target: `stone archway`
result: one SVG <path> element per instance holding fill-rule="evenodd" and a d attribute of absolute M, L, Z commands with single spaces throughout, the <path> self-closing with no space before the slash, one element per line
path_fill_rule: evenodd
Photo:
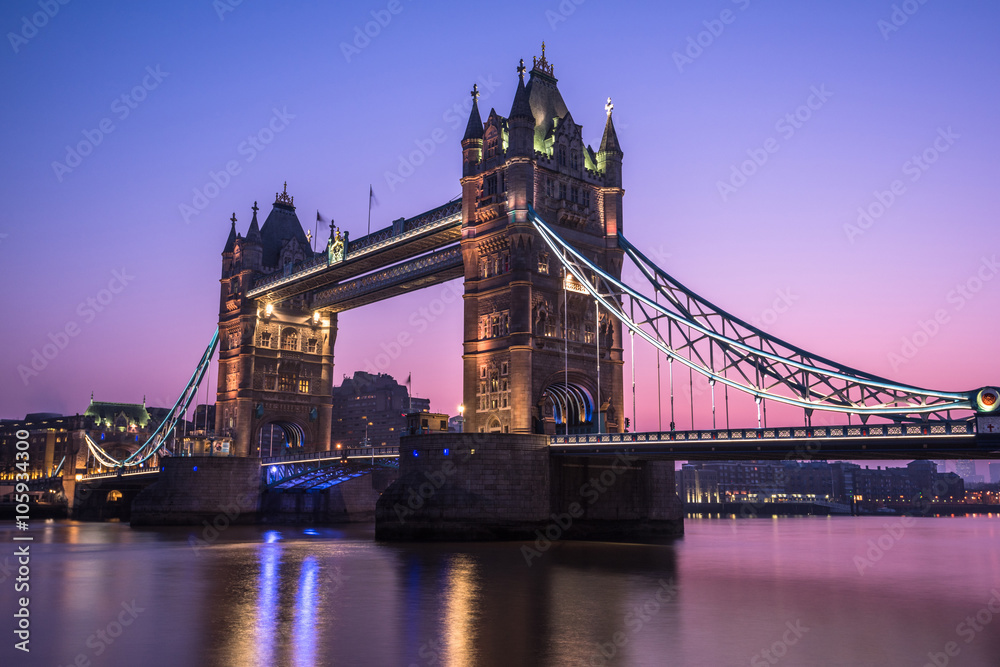
<path fill-rule="evenodd" d="M 543 391 L 539 402 L 542 412 L 542 421 L 554 424 L 556 434 L 580 434 L 597 432 L 598 413 L 591 389 L 585 383 L 571 378 L 568 383 L 563 379 L 549 383 Z"/>
<path fill-rule="evenodd" d="M 260 457 L 277 456 L 303 451 L 306 444 L 305 430 L 302 425 L 292 420 L 277 418 L 266 422 L 260 425 L 255 432 L 253 442 L 253 454 Z"/>

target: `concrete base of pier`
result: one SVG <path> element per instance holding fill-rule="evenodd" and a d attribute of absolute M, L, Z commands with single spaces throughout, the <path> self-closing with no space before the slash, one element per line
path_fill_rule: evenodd
<path fill-rule="evenodd" d="M 468 434 L 438 434 L 404 437 L 401 442 L 400 477 L 381 495 L 376 506 L 376 538 L 383 540 L 493 540 L 642 539 L 678 536 L 683 533 L 683 511 L 674 489 L 673 462 L 636 460 L 624 454 L 617 457 L 551 457 L 546 435 Z"/>

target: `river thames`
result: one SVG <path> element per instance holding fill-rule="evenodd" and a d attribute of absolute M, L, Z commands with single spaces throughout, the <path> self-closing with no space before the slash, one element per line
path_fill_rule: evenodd
<path fill-rule="evenodd" d="M 13 650 L 11 577 L 17 576 L 12 546 L 4 556 L 2 665 L 242 666 L 313 665 L 702 665 L 708 667 L 775 665 L 915 666 L 934 665 L 1000 666 L 1000 516 L 942 518 L 863 517 L 748 519 L 688 519 L 684 538 L 668 544 L 650 545 L 569 542 L 537 545 L 529 566 L 524 543 L 376 544 L 373 526 L 319 527 L 230 527 L 208 543 L 192 542 L 193 529 L 134 530 L 116 523 L 48 522 L 35 529 L 30 572 L 31 654 Z"/>

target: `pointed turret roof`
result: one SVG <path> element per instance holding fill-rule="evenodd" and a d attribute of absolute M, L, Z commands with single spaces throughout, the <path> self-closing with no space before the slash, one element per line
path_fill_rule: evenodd
<path fill-rule="evenodd" d="M 284 191 L 276 194 L 276 199 L 271 211 L 260 230 L 263 252 L 262 261 L 264 266 L 272 267 L 277 266 L 283 245 L 287 240 L 296 239 L 303 250 L 309 250 L 310 244 L 296 215 L 293 198 L 287 194 L 287 182 Z"/>
<path fill-rule="evenodd" d="M 529 103 L 528 94 L 524 82 L 524 74 L 525 68 L 523 58 L 518 66 L 519 81 L 509 116 L 510 119 L 519 118 L 533 118 L 531 107 Z"/>
<path fill-rule="evenodd" d="M 246 239 L 248 243 L 262 245 L 262 239 L 257 218 L 257 212 L 259 209 L 255 200 L 253 207 L 252 206 L 253 215 Z"/>
<path fill-rule="evenodd" d="M 471 93 L 473 100 L 473 104 L 465 133 L 463 137 L 462 141 L 473 139 L 482 139 L 483 135 L 483 125 L 477 102 L 479 96 L 478 85 L 475 83 Z"/>
<path fill-rule="evenodd" d="M 529 106 L 535 122 L 535 139 L 536 147 L 543 144 L 551 134 L 555 118 L 562 118 L 567 115 L 568 109 L 557 86 L 557 80 L 554 76 L 554 67 L 546 58 L 543 42 L 542 57 L 533 59 L 534 66 L 530 72 L 530 78 L 525 88 Z"/>
<path fill-rule="evenodd" d="M 613 123 L 612 116 L 613 105 L 609 96 L 606 106 L 607 119 L 605 128 L 599 150 L 601 152 L 623 154 L 615 131 Z"/>
<path fill-rule="evenodd" d="M 235 226 L 236 220 L 235 212 L 234 211 L 231 221 L 231 229 L 224 249 L 223 254 L 234 252 L 237 235 Z"/>

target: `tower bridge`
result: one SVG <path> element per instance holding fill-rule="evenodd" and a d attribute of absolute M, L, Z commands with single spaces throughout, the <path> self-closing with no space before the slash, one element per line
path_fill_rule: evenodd
<path fill-rule="evenodd" d="M 471 523 L 478 512 L 507 511 L 510 526 L 546 517 L 550 494 L 523 481 L 567 490 L 578 466 L 605 465 L 600 457 L 628 452 L 651 464 L 630 469 L 646 496 L 615 501 L 630 504 L 635 518 L 672 493 L 673 480 L 659 482 L 657 460 L 711 458 L 770 458 L 786 456 L 803 442 L 815 443 L 836 458 L 935 458 L 996 456 L 1000 448 L 1000 392 L 991 387 L 960 391 L 924 389 L 863 372 L 782 341 L 715 306 L 658 267 L 627 240 L 623 211 L 623 151 L 615 129 L 610 98 L 599 147 L 589 146 L 563 99 L 544 49 L 529 72 L 522 60 L 512 104 L 506 117 L 492 108 L 483 121 L 476 87 L 462 146 L 461 197 L 353 240 L 332 223 L 324 251 L 313 251 L 286 185 L 261 225 L 255 201 L 246 235 L 238 233 L 235 213 L 222 254 L 218 330 L 166 425 L 126 461 L 115 459 L 91 444 L 108 467 L 139 465 L 169 444 L 171 424 L 186 410 L 218 346 L 216 434 L 232 439 L 234 457 L 258 457 L 263 430 L 277 427 L 299 452 L 314 453 L 317 470 L 337 457 L 330 444 L 334 356 L 339 312 L 461 277 L 464 289 L 462 385 L 466 434 L 457 440 L 435 435 L 403 446 L 398 458 L 400 479 L 383 494 L 383 516 L 388 518 L 407 487 L 467 444 L 473 472 L 447 481 L 453 493 L 438 493 L 438 516 Z M 671 429 L 654 433 L 626 432 L 624 335 L 630 336 L 633 409 L 635 404 L 634 347 L 651 345 L 670 371 Z M 713 428 L 686 432 L 673 428 L 674 367 L 707 377 Z M 739 428 L 717 425 L 716 403 L 728 405 L 729 391 L 751 397 L 758 407 L 757 427 Z M 802 425 L 767 425 L 768 402 L 802 409 Z M 847 424 L 818 427 L 811 422 L 816 410 L 840 416 Z M 525 509 L 514 496 L 542 491 L 545 501 Z M 624 264 L 637 268 L 632 284 L 621 280 Z M 298 466 L 293 474 L 322 479 Z M 617 506 L 609 505 L 601 516 L 615 516 Z"/>

